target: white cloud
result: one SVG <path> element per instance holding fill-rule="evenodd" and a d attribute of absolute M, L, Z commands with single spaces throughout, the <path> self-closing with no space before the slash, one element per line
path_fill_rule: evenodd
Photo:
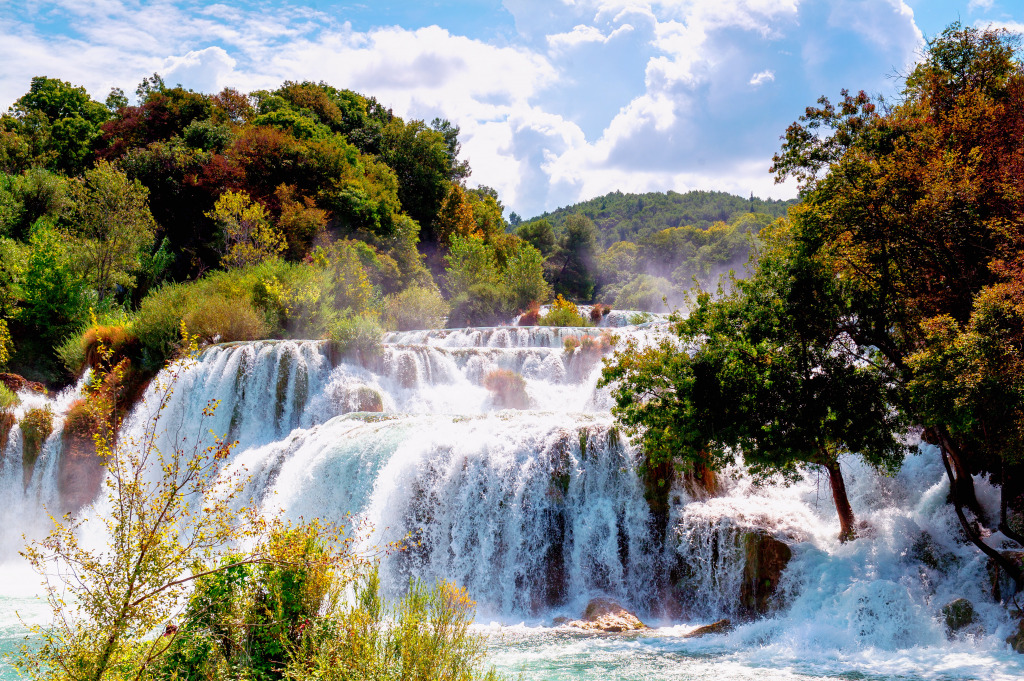
<path fill-rule="evenodd" d="M 994 0 L 971 0 L 968 4 L 968 10 L 973 11 L 979 9 L 987 11 L 991 9 L 994 3 Z"/>
<path fill-rule="evenodd" d="M 285 80 L 322 80 L 372 95 L 405 118 L 446 117 L 462 128 L 463 153 L 473 166 L 472 182 L 495 186 L 508 206 L 526 216 L 613 190 L 718 189 L 776 197 L 793 195 L 791 186 L 776 187 L 767 171 L 779 132 L 822 92 L 861 86 L 863 72 L 882 83 L 886 72 L 911 58 L 921 41 L 911 10 L 903 0 L 571 0 L 543 3 L 527 0 L 504 0 L 519 35 L 493 42 L 457 35 L 435 25 L 413 30 L 390 25 L 362 31 L 322 13 L 299 7 L 245 9 L 229 3 L 202 6 L 169 0 L 147 3 L 125 0 L 65 0 L 44 10 L 25 0 L 25 12 L 0 10 L 0 102 L 10 103 L 26 91 L 30 76 L 45 74 L 83 84 L 99 99 L 112 84 L 130 91 L 141 77 L 158 70 L 167 81 L 210 92 L 229 85 L 244 91 L 275 87 Z M 45 36 L 36 28 L 37 14 L 56 11 L 70 27 L 63 36 Z"/>

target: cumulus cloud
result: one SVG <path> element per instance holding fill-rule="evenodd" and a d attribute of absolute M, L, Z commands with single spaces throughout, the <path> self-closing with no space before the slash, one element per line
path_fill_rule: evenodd
<path fill-rule="evenodd" d="M 970 0 L 968 7 L 969 11 L 973 11 L 979 9 L 987 11 L 991 9 L 994 3 L 994 0 Z"/>
<path fill-rule="evenodd" d="M 781 131 L 821 94 L 834 94 L 842 87 L 884 90 L 887 72 L 910 61 L 922 42 L 911 10 L 903 0 L 573 0 L 543 3 L 532 0 L 503 0 L 515 26 L 514 36 L 462 36 L 438 26 L 405 27 L 385 24 L 358 30 L 338 17 L 297 6 L 215 4 L 200 6 L 183 0 L 142 3 L 119 0 L 61 0 L 44 6 L 27 0 L 13 0 L 0 9 L 1 101 L 9 103 L 25 92 L 30 76 L 45 74 L 83 84 L 99 99 L 112 84 L 130 91 L 142 76 L 159 70 L 167 82 L 212 92 L 229 85 L 245 91 L 276 86 L 286 79 L 322 81 L 373 95 L 405 118 L 446 117 L 462 128 L 463 153 L 474 167 L 471 181 L 498 188 L 506 205 L 526 216 L 617 189 L 626 191 L 716 189 L 778 197 L 792 195 L 793 188 L 775 186 L 767 169 Z"/>

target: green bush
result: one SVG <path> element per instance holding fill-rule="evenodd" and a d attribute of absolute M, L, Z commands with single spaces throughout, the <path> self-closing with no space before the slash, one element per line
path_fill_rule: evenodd
<path fill-rule="evenodd" d="M 0 318 L 0 369 L 3 369 L 6 365 L 14 351 L 14 348 L 6 321 Z"/>
<path fill-rule="evenodd" d="M 187 331 L 206 342 L 226 342 L 255 340 L 267 337 L 271 327 L 262 315 L 258 313 L 249 299 L 213 295 L 192 300 L 186 313 L 183 318 Z"/>
<path fill-rule="evenodd" d="M 8 388 L 5 384 L 0 383 L 0 413 L 8 412 L 21 403 L 20 400 L 15 393 Z"/>
<path fill-rule="evenodd" d="M 376 319 L 369 316 L 356 315 L 341 318 L 335 321 L 328 331 L 333 350 L 339 357 L 354 357 L 366 362 L 380 355 L 381 351 L 384 331 Z"/>
<path fill-rule="evenodd" d="M 41 452 L 43 444 L 53 431 L 53 413 L 49 406 L 34 408 L 28 410 L 19 422 L 23 440 L 23 464 L 26 470 L 30 470 Z"/>
<path fill-rule="evenodd" d="M 431 588 L 414 581 L 400 602 L 392 606 L 383 599 L 376 570 L 344 555 L 331 556 L 315 525 L 294 528 L 271 535 L 267 562 L 259 565 L 235 564 L 228 555 L 220 570 L 198 579 L 181 623 L 167 651 L 153 670 L 156 679 L 291 679 L 413 681 L 448 679 L 452 681 L 498 680 L 494 671 L 483 671 L 484 640 L 470 632 L 474 605 L 465 591 L 443 581 Z M 354 597 L 350 602 L 342 593 L 351 586 Z"/>
<path fill-rule="evenodd" d="M 386 326 L 400 331 L 443 328 L 449 311 L 449 306 L 435 287 L 414 286 L 388 297 L 384 302 Z"/>

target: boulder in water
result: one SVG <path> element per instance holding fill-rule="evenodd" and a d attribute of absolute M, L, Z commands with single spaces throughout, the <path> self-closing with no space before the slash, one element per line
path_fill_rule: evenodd
<path fill-rule="evenodd" d="M 684 635 L 683 638 L 699 638 L 707 635 L 720 634 L 724 634 L 732 631 L 733 625 L 729 619 L 723 619 L 710 624 L 699 627 Z"/>
<path fill-rule="evenodd" d="M 780 579 L 792 556 L 792 552 L 789 546 L 764 530 L 757 530 L 745 534 L 743 540 L 745 563 L 742 583 L 740 589 L 741 612 L 750 617 L 765 615 L 773 609 L 777 603 L 775 596 Z"/>
<path fill-rule="evenodd" d="M 1015 652 L 1024 654 L 1024 618 L 1019 620 L 1016 631 L 1005 640 Z"/>
<path fill-rule="evenodd" d="M 588 603 L 582 619 L 568 622 L 569 626 L 591 631 L 611 633 L 618 633 L 648 628 L 639 619 L 614 600 L 603 598 L 595 598 Z"/>
<path fill-rule="evenodd" d="M 976 614 L 972 603 L 968 600 L 964 598 L 958 598 L 942 606 L 942 613 L 946 622 L 947 633 L 951 634 L 960 630 L 976 621 Z"/>

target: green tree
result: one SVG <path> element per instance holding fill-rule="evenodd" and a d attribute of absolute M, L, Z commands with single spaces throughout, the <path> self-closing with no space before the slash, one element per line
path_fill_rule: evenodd
<path fill-rule="evenodd" d="M 541 219 L 517 225 L 514 233 L 522 239 L 535 247 L 544 257 L 548 257 L 554 252 L 556 243 L 554 231 L 550 222 L 546 219 Z"/>
<path fill-rule="evenodd" d="M 819 465 L 827 472 L 840 523 L 840 538 L 845 541 L 856 536 L 856 526 L 839 463 L 841 454 L 856 454 L 885 471 L 897 470 L 905 449 L 899 438 L 905 427 L 892 407 L 894 395 L 889 377 L 858 351 L 843 329 L 843 321 L 828 269 L 818 262 L 802 258 L 784 233 L 774 248 L 760 259 L 756 273 L 748 280 L 735 281 L 735 292 L 715 298 L 701 292 L 687 320 L 675 320 L 676 339 L 642 351 L 631 342 L 604 371 L 602 385 L 614 384 L 615 414 L 642 442 L 649 467 L 681 459 L 688 464 L 721 465 L 736 450 L 756 477 L 795 476 L 802 465 Z"/>
<path fill-rule="evenodd" d="M 91 99 L 83 87 L 74 87 L 70 83 L 56 79 L 39 76 L 33 78 L 29 91 L 15 102 L 10 111 L 26 126 L 38 128 L 41 141 L 40 151 L 45 165 L 69 174 L 76 174 L 85 168 L 100 137 L 100 126 L 109 118 L 109 111 L 104 105 Z"/>
<path fill-rule="evenodd" d="M 595 285 L 597 246 L 596 229 L 592 220 L 582 215 L 572 215 L 566 219 L 562 235 L 554 255 L 548 260 L 549 276 L 554 288 L 555 292 L 582 301 L 589 301 L 593 296 Z"/>
<path fill-rule="evenodd" d="M 137 180 L 129 180 L 123 172 L 105 161 L 100 161 L 96 166 L 86 172 L 82 182 L 76 186 L 75 193 L 77 232 L 82 241 L 78 249 L 88 280 L 97 292 L 100 303 L 116 285 L 131 289 L 135 284 L 134 272 L 140 269 L 143 257 L 148 255 L 154 241 L 155 223 L 148 207 L 148 190 Z"/>
<path fill-rule="evenodd" d="M 73 262 L 68 246 L 69 242 L 67 236 L 44 221 L 39 221 L 32 229 L 27 258 L 17 285 L 21 300 L 16 316 L 17 322 L 28 329 L 36 344 L 49 351 L 71 334 L 77 332 L 85 320 L 88 309 L 88 301 L 85 294 L 86 284 Z"/>

